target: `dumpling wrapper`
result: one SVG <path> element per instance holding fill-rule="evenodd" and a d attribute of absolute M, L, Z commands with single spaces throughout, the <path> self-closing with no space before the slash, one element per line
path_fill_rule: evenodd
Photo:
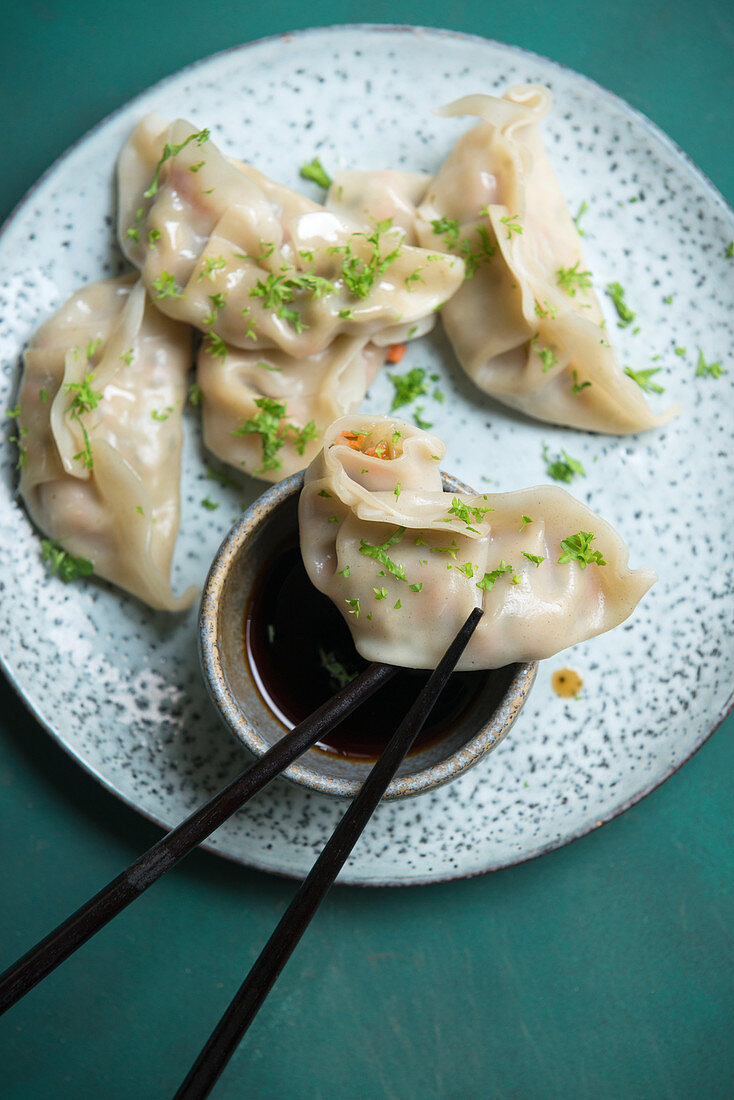
<path fill-rule="evenodd" d="M 307 466 L 320 450 L 324 432 L 334 419 L 356 409 L 384 361 L 384 350 L 355 337 L 338 336 L 324 351 L 305 359 L 294 359 L 278 350 L 252 351 L 229 347 L 224 355 L 214 355 L 203 343 L 198 355 L 197 380 L 202 392 L 202 420 L 205 445 L 218 459 L 242 471 L 267 481 L 278 481 Z M 273 445 L 272 434 L 252 431 L 264 415 L 272 421 L 277 405 L 282 410 L 281 425 Z"/>
<path fill-rule="evenodd" d="M 407 245 L 401 228 L 384 228 L 376 244 L 369 241 L 361 226 L 269 180 L 250 166 L 225 158 L 207 134 L 180 120 L 168 125 L 157 114 L 144 117 L 124 146 L 118 164 L 118 233 L 127 258 L 139 268 L 156 307 L 171 316 L 200 328 L 215 351 L 221 342 L 250 350 L 277 348 L 297 359 L 321 353 L 340 334 L 387 344 L 402 340 L 459 288 L 463 279 L 463 262 L 446 252 L 429 261 L 427 251 Z M 369 264 L 377 248 L 382 261 L 396 251 L 391 263 L 378 265 L 371 287 L 362 298 L 351 292 L 342 273 L 347 247 L 356 266 Z M 280 300 L 286 277 L 322 279 L 316 288 L 292 290 L 293 300 Z"/>
<path fill-rule="evenodd" d="M 179 610 L 191 605 L 198 593 L 193 587 L 175 598 L 170 585 L 170 569 L 179 523 L 179 487 L 182 438 L 182 411 L 186 397 L 186 376 L 190 366 L 190 332 L 150 306 L 142 283 L 126 277 L 88 285 L 75 293 L 35 334 L 26 353 L 19 400 L 24 460 L 21 467 L 20 494 L 37 526 L 71 555 L 92 561 L 94 572 L 156 609 Z M 103 396 L 95 409 L 81 415 L 93 456 L 91 470 L 79 456 L 86 449 L 82 428 L 67 412 L 73 396 L 64 387 L 81 381 L 93 370 L 92 389 Z"/>
<path fill-rule="evenodd" d="M 480 388 L 506 404 L 538 419 L 597 432 L 624 434 L 656 427 L 669 421 L 679 411 L 674 407 L 658 415 L 651 411 L 639 386 L 622 371 L 612 348 L 594 289 L 572 278 L 568 294 L 559 283 L 559 270 L 587 272 L 580 238 L 548 158 L 539 125 L 552 106 L 551 92 L 541 85 L 521 85 L 510 88 L 501 99 L 486 95 L 467 96 L 436 112 L 444 116 L 477 115 L 482 121 L 462 136 L 434 178 L 419 209 L 416 233 L 424 247 L 446 247 L 452 235 L 434 230 L 433 222 L 445 219 L 458 222 L 457 250 L 469 248 L 477 258 L 477 268 L 442 310 L 443 324 L 462 367 Z"/>
<path fill-rule="evenodd" d="M 559 487 L 541 486 L 508 493 L 456 495 L 443 492 L 439 466 L 446 448 L 438 438 L 401 420 L 355 415 L 337 420 L 326 433 L 323 450 L 308 468 L 299 504 L 300 545 L 305 566 L 313 584 L 333 601 L 346 620 L 359 653 L 368 660 L 418 668 L 434 668 L 473 607 L 481 606 L 485 613 L 456 669 L 492 668 L 548 657 L 567 647 L 604 632 L 624 621 L 657 578 L 651 570 L 629 570 L 627 547 L 610 525 Z M 607 564 L 560 563 L 561 541 L 582 531 L 595 534 L 591 549 L 600 551 Z M 493 572 L 511 565 L 490 584 Z M 538 564 L 523 555 L 527 553 L 543 560 Z M 344 433 L 355 435 L 350 446 Z"/>

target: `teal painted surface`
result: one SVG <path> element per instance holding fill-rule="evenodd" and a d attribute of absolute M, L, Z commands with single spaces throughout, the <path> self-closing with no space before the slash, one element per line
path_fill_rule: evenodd
<path fill-rule="evenodd" d="M 473 881 L 396 891 L 336 890 L 331 894 L 213 1095 L 219 1098 L 472 1098 L 729 1097 L 733 1090 L 734 819 L 730 778 L 734 773 L 734 719 L 730 719 L 693 760 L 658 791 L 606 828 L 538 861 Z M 80 0 L 75 5 L 31 2 L 7 13 L 0 48 L 0 101 L 3 106 L 4 170 L 0 175 L 0 217 L 71 142 L 132 95 L 186 63 L 232 44 L 314 23 L 378 20 L 444 25 L 529 47 L 584 72 L 646 112 L 684 148 L 731 201 L 734 193 L 730 135 L 734 17 L 713 1 L 599 5 L 563 0 L 551 4 L 391 3 L 257 6 L 239 3 L 126 4 L 105 7 Z M 169 1098 L 293 893 L 294 885 L 196 853 L 0 1021 L 1 1094 L 10 1098 Z M 97 786 L 36 726 L 4 683 L 0 682 L 0 966 L 8 963 L 158 837 L 158 831 Z"/>

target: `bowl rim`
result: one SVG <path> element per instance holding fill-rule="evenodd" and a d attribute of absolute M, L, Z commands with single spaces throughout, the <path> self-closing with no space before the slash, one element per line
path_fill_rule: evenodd
<path fill-rule="evenodd" d="M 224 591 L 229 574 L 237 559 L 264 523 L 284 504 L 298 495 L 303 487 L 305 471 L 300 471 L 270 486 L 239 518 L 225 537 L 213 560 L 203 588 L 199 611 L 199 654 L 202 672 L 210 696 L 223 722 L 242 745 L 258 759 L 272 746 L 258 731 L 230 687 L 223 669 L 219 645 L 219 626 Z M 517 663 L 504 698 L 489 720 L 466 742 L 444 759 L 391 781 L 383 799 L 393 801 L 432 791 L 463 774 L 500 743 L 512 727 L 524 704 L 535 680 L 538 661 Z M 318 793 L 344 798 L 353 798 L 362 784 L 363 778 L 350 779 L 327 775 L 305 764 L 301 756 L 282 773 L 284 778 Z M 449 483 L 449 491 L 473 493 L 472 489 L 456 478 L 441 471 L 444 487 Z"/>

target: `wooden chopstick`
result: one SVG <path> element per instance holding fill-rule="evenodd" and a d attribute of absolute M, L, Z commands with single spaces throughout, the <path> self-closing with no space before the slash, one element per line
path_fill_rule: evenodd
<path fill-rule="evenodd" d="M 397 667 L 374 663 L 274 745 L 260 758 L 175 828 L 170 831 L 0 976 L 0 1015 L 7 1010 L 194 848 L 325 734 L 396 674 Z"/>
<path fill-rule="evenodd" d="M 400 725 L 337 826 L 305 880 L 207 1042 L 175 1096 L 175 1100 L 198 1100 L 208 1096 L 348 857 L 427 718 L 483 614 L 482 608 L 474 608 Z"/>

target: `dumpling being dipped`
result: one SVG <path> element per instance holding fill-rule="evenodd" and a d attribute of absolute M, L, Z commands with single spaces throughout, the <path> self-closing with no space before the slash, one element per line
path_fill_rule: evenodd
<path fill-rule="evenodd" d="M 567 647 L 608 630 L 625 620 L 657 578 L 652 570 L 629 570 L 627 547 L 610 525 L 559 487 L 543 486 L 507 493 L 457 495 L 444 492 L 439 466 L 446 448 L 438 438 L 399 419 L 354 415 L 337 420 L 326 432 L 323 449 L 307 470 L 299 505 L 300 546 L 305 566 L 313 585 L 331 598 L 348 622 L 357 649 L 365 659 L 418 668 L 433 668 L 473 607 L 482 606 L 483 617 L 457 668 L 463 670 L 490 668 L 548 657 Z"/>
<path fill-rule="evenodd" d="M 462 367 L 482 390 L 508 405 L 539 419 L 597 432 L 625 434 L 662 425 L 678 412 L 674 407 L 659 415 L 651 411 L 638 384 L 624 373 L 614 353 L 582 251 L 580 237 L 546 153 L 539 124 L 552 107 L 552 93 L 538 84 L 511 87 L 501 99 L 484 94 L 465 97 L 436 112 L 447 117 L 473 115 L 482 120 L 461 137 L 435 176 L 418 211 L 417 236 L 423 247 L 450 248 L 465 259 L 466 280 L 442 311 L 442 321 Z"/>

